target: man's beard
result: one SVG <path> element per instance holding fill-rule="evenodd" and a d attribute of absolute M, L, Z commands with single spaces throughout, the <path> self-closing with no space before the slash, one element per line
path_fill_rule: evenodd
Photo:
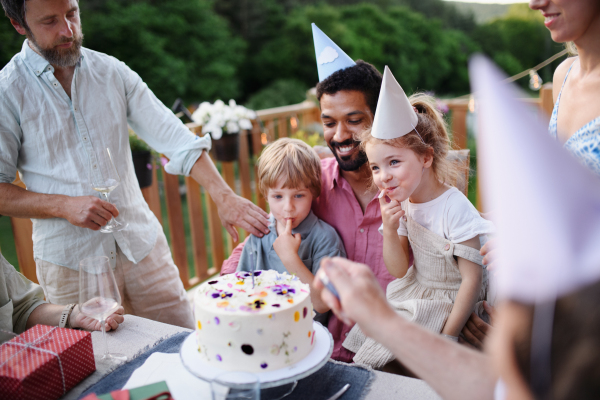
<path fill-rule="evenodd" d="M 336 159 L 341 170 L 350 172 L 351 171 L 356 171 L 368 161 L 368 159 L 365 152 L 359 148 L 358 153 L 352 155 L 347 157 L 341 158 L 336 151 L 336 147 L 356 146 L 361 143 L 356 141 L 349 139 L 343 142 L 336 142 L 332 140 L 328 145 L 332 151 Z"/>
<path fill-rule="evenodd" d="M 81 51 L 80 51 L 83 39 L 83 33 L 74 32 L 73 38 L 61 37 L 59 41 L 55 43 L 49 48 L 41 48 L 30 31 L 27 35 L 28 40 L 32 43 L 35 48 L 42 56 L 47 61 L 52 65 L 58 67 L 71 67 L 76 65 L 79 61 L 81 57 Z M 72 46 L 66 49 L 56 48 L 54 47 L 61 44 L 69 43 L 73 42 Z"/>

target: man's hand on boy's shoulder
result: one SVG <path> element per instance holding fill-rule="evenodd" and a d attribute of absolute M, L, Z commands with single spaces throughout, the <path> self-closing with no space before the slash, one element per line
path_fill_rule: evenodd
<path fill-rule="evenodd" d="M 292 235 L 292 221 L 288 219 L 285 230 L 279 234 L 273 245 L 274 250 L 283 262 L 290 257 L 298 257 L 298 253 L 301 242 L 301 235 L 298 233 Z"/>

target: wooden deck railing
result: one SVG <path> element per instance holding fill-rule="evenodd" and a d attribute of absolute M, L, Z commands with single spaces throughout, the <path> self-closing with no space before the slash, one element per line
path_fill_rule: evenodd
<path fill-rule="evenodd" d="M 191 287 L 219 271 L 223 261 L 234 246 L 228 234 L 224 236 L 216 205 L 192 178 L 186 177 L 187 200 L 193 260 L 188 259 L 182 199 L 179 190 L 179 177 L 162 172 L 170 238 L 173 258 L 180 271 L 180 277 L 186 288 Z M 260 121 L 254 122 L 251 132 L 241 132 L 239 157 L 237 161 L 218 163 L 223 177 L 232 189 L 245 198 L 266 209 L 266 201 L 257 190 L 256 174 L 251 171 L 255 167 L 248 148 L 251 142 L 253 155 L 259 155 L 264 145 L 280 137 L 287 137 L 301 127 L 320 121 L 320 111 L 314 102 L 307 100 L 299 104 L 263 110 L 256 112 Z M 36 281 L 31 239 L 31 221 L 27 219 L 11 218 L 20 269 L 29 279 Z M 463 149 L 467 147 L 467 131 L 466 118 L 468 111 L 468 99 L 446 100 L 452 114 L 451 126 L 455 147 Z M 161 224 L 165 222 L 162 217 L 157 173 L 154 169 L 153 185 L 142 190 L 144 197 Z M 551 113 L 553 104 L 551 85 L 545 85 L 540 94 L 540 98 L 527 100 L 539 105 L 546 112 Z M 189 129 L 201 136 L 201 127 L 196 124 L 188 124 Z M 207 210 L 208 233 L 204 228 L 203 208 Z M 212 254 L 212 264 L 209 265 L 208 252 L 209 247 Z M 193 262 L 192 276 L 190 276 L 188 265 Z M 238 172 L 237 181 L 235 175 L 236 165 Z M 252 175 L 254 175 L 254 185 L 252 185 Z M 251 135 L 251 141 L 248 140 L 247 135 Z"/>

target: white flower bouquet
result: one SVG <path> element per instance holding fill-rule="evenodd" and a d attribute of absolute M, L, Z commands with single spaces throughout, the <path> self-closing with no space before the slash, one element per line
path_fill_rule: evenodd
<path fill-rule="evenodd" d="M 252 125 L 251 120 L 256 119 L 256 113 L 242 106 L 236 104 L 235 100 L 231 99 L 228 105 L 219 99 L 213 104 L 206 102 L 201 103 L 197 110 L 192 115 L 192 119 L 197 123 L 202 125 L 202 132 L 211 134 L 212 139 L 217 140 L 221 138 L 223 134 L 237 134 L 242 130 L 251 129 Z"/>

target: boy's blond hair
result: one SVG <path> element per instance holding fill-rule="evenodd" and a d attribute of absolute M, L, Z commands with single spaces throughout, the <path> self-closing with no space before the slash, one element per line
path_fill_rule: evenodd
<path fill-rule="evenodd" d="M 259 189 L 265 198 L 267 196 L 268 190 L 275 187 L 282 177 L 285 181 L 284 188 L 299 188 L 303 186 L 310 190 L 314 198 L 319 197 L 321 190 L 321 170 L 320 159 L 309 145 L 297 139 L 282 138 L 277 140 L 265 148 L 258 160 L 257 171 L 258 169 Z"/>

